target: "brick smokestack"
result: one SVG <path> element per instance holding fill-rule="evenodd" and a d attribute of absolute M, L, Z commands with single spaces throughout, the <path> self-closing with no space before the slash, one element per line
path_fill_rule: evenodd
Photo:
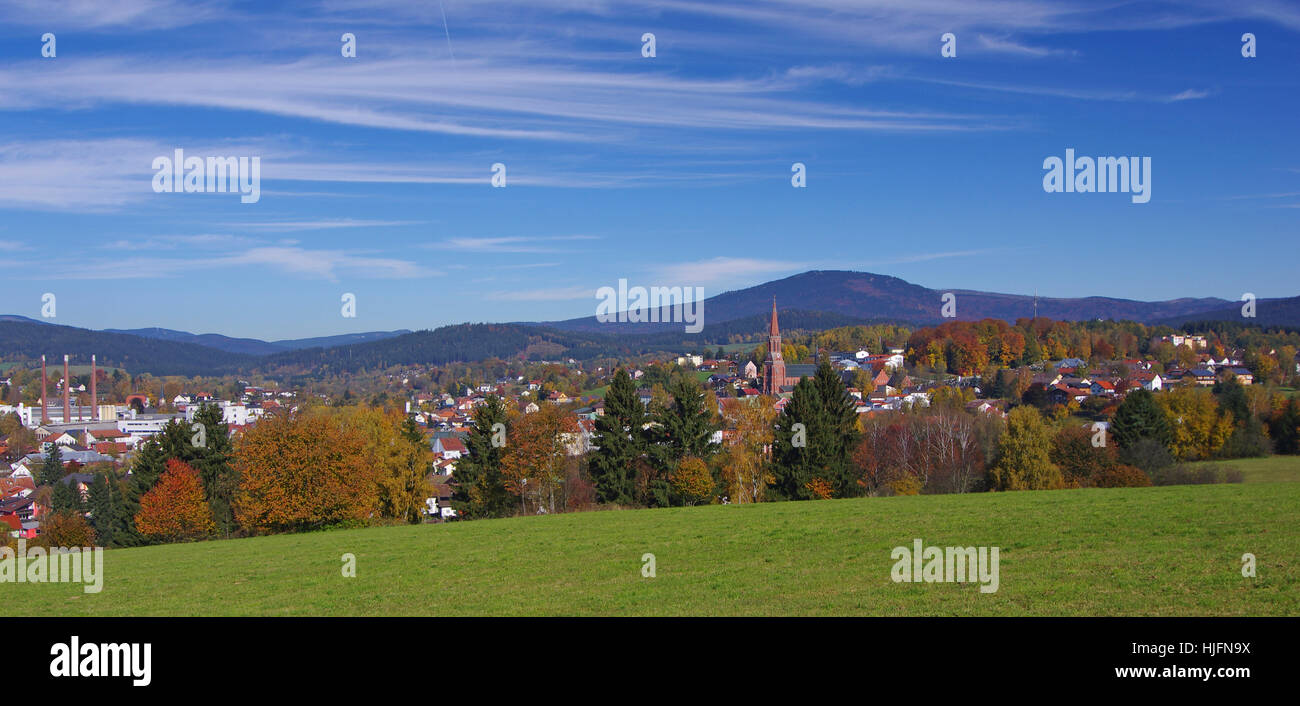
<path fill-rule="evenodd" d="M 91 421 L 98 421 L 97 386 L 97 378 L 96 357 L 92 353 L 91 398 L 90 402 L 91 406 Z"/>
<path fill-rule="evenodd" d="M 63 394 L 63 424 L 71 423 L 70 396 L 69 355 L 64 354 Z"/>
<path fill-rule="evenodd" d="M 44 426 L 49 423 L 47 400 L 47 384 L 46 357 L 43 353 L 41 357 L 42 369 L 41 367 L 42 377 L 41 410 L 41 422 Z"/>

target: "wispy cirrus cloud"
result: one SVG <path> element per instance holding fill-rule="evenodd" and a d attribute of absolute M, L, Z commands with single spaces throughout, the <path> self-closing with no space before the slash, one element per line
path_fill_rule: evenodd
<path fill-rule="evenodd" d="M 325 230 L 355 228 L 369 228 L 390 227 L 422 224 L 428 221 L 411 221 L 339 218 L 335 219 L 305 220 L 293 221 L 235 222 L 224 224 L 228 227 L 236 227 L 262 231 L 283 232 L 310 230 Z"/>
<path fill-rule="evenodd" d="M 977 43 L 980 47 L 991 52 L 1038 58 L 1072 53 L 1062 49 L 1055 49 L 1046 47 L 1034 46 L 1018 42 L 1009 38 L 988 35 L 981 33 L 976 35 Z"/>
<path fill-rule="evenodd" d="M 4 24 L 96 31 L 146 31 L 192 25 L 229 17 L 228 3 L 209 0 L 115 0 L 109 3 L 98 0 L 62 0 L 55 5 L 47 0 L 8 0 L 0 8 L 0 19 Z"/>
<path fill-rule="evenodd" d="M 467 252 L 498 253 L 547 253 L 562 252 L 563 248 L 557 248 L 554 243 L 598 240 L 600 236 L 584 235 L 566 235 L 564 236 L 515 236 L 476 238 L 472 237 L 457 237 L 426 244 L 421 246 L 430 249 L 437 249 Z"/>
<path fill-rule="evenodd" d="M 687 128 L 724 130 L 811 129 L 862 131 L 961 131 L 994 127 L 988 119 L 820 100 L 789 93 L 795 80 L 806 81 L 810 74 L 796 70 L 779 78 L 695 78 L 638 70 L 615 71 L 605 67 L 500 62 L 466 59 L 439 71 L 428 59 L 407 58 L 343 64 L 333 60 L 261 61 L 239 59 L 167 63 L 128 57 L 86 60 L 39 71 L 24 62 L 0 73 L 0 91 L 12 97 L 0 110 L 84 108 L 107 105 L 172 105 L 268 114 L 357 127 L 446 134 L 458 137 L 579 142 L 626 142 L 638 139 L 636 128 Z"/>
<path fill-rule="evenodd" d="M 279 245 L 263 245 L 225 254 L 205 253 L 201 256 L 184 257 L 141 256 L 118 258 L 108 261 L 93 261 L 72 263 L 56 262 L 46 264 L 24 263 L 30 270 L 18 278 L 60 280 L 132 280 L 175 277 L 225 268 L 264 267 L 285 275 L 336 282 L 343 277 L 366 279 L 408 279 L 435 276 L 437 272 L 413 261 L 379 256 L 369 253 Z"/>
<path fill-rule="evenodd" d="M 778 260 L 772 260 L 720 256 L 700 261 L 665 264 L 652 268 L 653 276 L 662 282 L 681 283 L 692 286 L 722 282 L 733 282 L 759 276 L 766 276 L 782 273 L 795 273 L 809 268 L 811 264 Z"/>
<path fill-rule="evenodd" d="M 1165 99 L 1168 102 L 1175 102 L 1200 99 L 1208 97 L 1212 93 L 1208 90 L 1188 89 Z"/>
<path fill-rule="evenodd" d="M 497 301 L 568 301 L 586 299 L 594 299 L 597 287 L 570 286 L 568 287 L 555 287 L 521 290 L 487 292 L 484 296 L 485 299 Z"/>
<path fill-rule="evenodd" d="M 172 250 L 184 248 L 202 249 L 225 248 L 250 245 L 257 242 L 250 238 L 227 234 L 196 234 L 194 235 L 165 235 L 125 238 L 121 238 L 104 243 L 99 247 L 103 249 L 132 251 L 139 250 Z"/>

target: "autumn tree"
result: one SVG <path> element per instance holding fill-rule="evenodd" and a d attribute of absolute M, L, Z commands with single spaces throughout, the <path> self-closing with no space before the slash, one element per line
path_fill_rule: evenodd
<path fill-rule="evenodd" d="M 236 468 L 241 482 L 236 501 L 236 516 L 241 528 L 268 531 L 304 530 L 351 522 L 360 522 L 371 516 L 377 504 L 376 469 L 368 463 L 364 448 L 367 440 L 362 433 L 337 419 L 319 415 L 276 414 L 265 417 L 246 431 L 236 445 Z"/>
<path fill-rule="evenodd" d="M 1088 487 L 1096 476 L 1113 468 L 1119 464 L 1117 448 L 1112 444 L 1093 444 L 1094 438 L 1099 438 L 1104 441 L 1104 437 L 1096 437 L 1095 433 L 1084 427 L 1074 426 L 1065 426 L 1053 437 L 1049 456 L 1050 460 L 1061 469 L 1063 480 L 1067 487 Z"/>
<path fill-rule="evenodd" d="M 377 513 L 380 517 L 412 523 L 419 523 L 430 491 L 426 480 L 432 461 L 432 452 L 412 419 L 397 411 L 367 406 L 350 406 L 331 409 L 323 408 L 316 413 L 336 418 L 338 424 L 361 434 L 365 441 L 359 450 L 372 470 L 376 484 Z"/>
<path fill-rule="evenodd" d="M 380 507 L 386 516 L 401 519 L 413 524 L 422 521 L 426 501 L 432 492 L 428 476 L 432 465 L 432 451 L 423 434 L 416 425 L 413 416 L 404 416 L 397 444 L 400 450 L 396 464 L 380 477 Z"/>
<path fill-rule="evenodd" d="M 160 432 L 149 438 L 136 453 L 132 463 L 129 480 L 123 489 L 122 502 L 117 508 L 113 524 L 113 541 L 119 546 L 134 546 L 146 543 L 150 540 L 138 532 L 134 519 L 140 508 L 140 498 L 154 486 L 165 471 L 169 460 L 179 460 L 191 465 L 204 453 L 203 447 L 195 442 L 203 438 L 179 420 L 173 419 L 165 424 Z"/>
<path fill-rule="evenodd" d="M 724 409 L 724 418 L 728 427 L 734 430 L 734 439 L 723 449 L 722 466 L 722 477 L 730 500 L 738 504 L 759 502 L 764 499 L 768 486 L 774 482 L 769 456 L 774 437 L 774 425 L 778 414 L 774 407 L 774 399 L 768 396 L 762 396 L 753 400 L 733 400 Z"/>
<path fill-rule="evenodd" d="M 39 546 L 47 548 L 62 547 L 97 547 L 97 539 L 93 529 L 82 514 L 74 512 L 53 512 L 41 518 L 41 534 L 32 542 L 32 546 Z"/>
<path fill-rule="evenodd" d="M 1215 399 L 1208 389 L 1185 387 L 1179 387 L 1164 392 L 1158 397 L 1158 402 L 1170 421 L 1170 451 L 1179 460 L 1204 460 L 1215 456 L 1232 435 L 1234 426 L 1231 414 L 1220 411 Z"/>
<path fill-rule="evenodd" d="M 715 487 L 715 483 L 712 475 L 705 463 L 699 458 L 687 456 L 681 460 L 670 476 L 670 481 L 674 489 L 686 505 L 694 505 L 701 502 L 707 502 L 712 496 Z"/>
<path fill-rule="evenodd" d="M 148 538 L 158 541 L 177 541 L 205 536 L 215 530 L 215 526 L 199 473 L 189 465 L 175 458 L 167 461 L 167 468 L 156 485 L 141 497 L 139 511 L 135 518 L 137 531 Z"/>
<path fill-rule="evenodd" d="M 553 513 L 556 508 L 556 495 L 565 477 L 565 462 L 567 455 L 566 435 L 577 433 L 577 421 L 575 416 L 555 404 L 543 404 L 537 412 L 522 415 L 516 418 L 510 428 L 509 442 L 502 460 L 502 473 L 506 489 L 519 499 L 521 510 L 527 514 L 530 499 L 534 509 Z"/>
<path fill-rule="evenodd" d="M 998 460 L 991 470 L 995 485 L 1002 490 L 1030 490 L 1060 488 L 1063 483 L 1060 470 L 1050 459 L 1052 436 L 1051 430 L 1035 407 L 1021 406 L 1012 410 L 1008 416 L 1006 431 L 1001 435 L 998 445 Z"/>
<path fill-rule="evenodd" d="M 874 377 L 869 366 L 862 366 L 855 370 L 852 377 L 853 381 L 853 386 L 859 390 L 863 399 L 868 398 L 875 389 Z"/>

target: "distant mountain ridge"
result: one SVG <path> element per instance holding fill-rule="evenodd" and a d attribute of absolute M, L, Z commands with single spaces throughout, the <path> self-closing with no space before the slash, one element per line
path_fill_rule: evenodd
<path fill-rule="evenodd" d="M 238 338 L 215 334 L 194 334 L 189 332 L 158 327 L 132 329 L 101 329 L 105 333 L 123 334 L 158 340 L 196 344 L 228 352 L 259 356 L 270 355 L 275 353 L 316 347 L 327 348 L 342 345 L 350 345 L 385 339 L 412 333 L 410 329 L 353 333 L 319 337 L 267 341 L 251 338 Z M 0 322 L 11 322 L 49 324 L 54 323 L 12 314 L 0 316 Z"/>
<path fill-rule="evenodd" d="M 86 365 L 94 352 L 102 364 L 161 375 L 213 375 L 253 372 L 293 375 L 323 371 L 350 372 L 396 364 L 440 364 L 489 358 L 584 359 L 684 353 L 763 332 L 775 296 L 784 331 L 813 331 L 849 325 L 882 322 L 915 325 L 940 324 L 945 293 L 953 293 L 958 320 L 1001 319 L 1010 321 L 1035 315 L 1058 320 L 1115 319 L 1176 326 L 1184 322 L 1225 321 L 1300 327 L 1300 297 L 1257 300 L 1257 319 L 1241 319 L 1240 303 L 1212 297 L 1149 302 L 1105 297 L 1063 298 L 928 288 L 885 275 L 844 271 L 812 271 L 705 299 L 703 333 L 687 334 L 682 323 L 600 323 L 592 316 L 563 321 L 452 325 L 424 331 L 385 331 L 274 341 L 191 333 L 161 328 L 93 331 L 12 315 L 0 315 L 0 358 L 17 356 L 30 360 L 41 355 L 72 354 L 74 363 Z"/>
<path fill-rule="evenodd" d="M 193 334 L 188 332 L 161 328 L 143 328 L 139 329 L 103 329 L 107 332 L 127 334 L 156 339 L 199 344 L 230 352 L 261 356 L 287 351 L 318 347 L 323 348 L 361 343 L 389 338 L 411 333 L 409 329 L 390 331 L 378 331 L 299 339 L 283 339 L 270 342 L 251 338 L 235 338 L 217 334 Z"/>
<path fill-rule="evenodd" d="M 839 314 L 865 320 L 885 320 L 922 325 L 942 323 L 943 294 L 952 293 L 955 297 L 957 320 L 1001 319 L 1009 322 L 1033 316 L 1037 298 L 1037 316 L 1062 320 L 1115 319 L 1151 323 L 1174 318 L 1201 319 L 1201 313 L 1220 309 L 1231 302 L 1217 298 L 1189 298 L 1152 302 L 1103 297 L 1059 298 L 985 292 L 959 289 L 930 289 L 892 276 L 849 271 L 810 271 L 740 290 L 729 291 L 706 299 L 703 306 L 706 326 L 769 311 L 774 297 L 779 309 L 791 308 Z M 594 316 L 542 323 L 562 330 L 640 332 L 664 330 L 681 325 L 658 323 L 601 323 Z"/>

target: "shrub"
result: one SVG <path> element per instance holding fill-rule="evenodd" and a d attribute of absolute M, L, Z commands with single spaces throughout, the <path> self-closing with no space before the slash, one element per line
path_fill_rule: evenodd
<path fill-rule="evenodd" d="M 1211 484 L 1226 483 L 1242 483 L 1245 475 L 1238 469 L 1230 467 L 1219 469 L 1209 466 L 1204 466 L 1197 468 L 1190 468 L 1180 464 L 1153 474 L 1152 478 L 1155 485 L 1161 486 Z"/>
<path fill-rule="evenodd" d="M 48 548 L 57 547 L 81 547 L 94 546 L 96 541 L 94 530 L 80 513 L 72 512 L 54 512 L 45 516 L 41 523 L 41 533 L 32 544 Z"/>
<path fill-rule="evenodd" d="M 1164 444 L 1154 439 L 1142 438 L 1121 449 L 1120 456 L 1121 463 L 1138 467 L 1148 473 L 1153 474 L 1171 466 L 1175 461 Z"/>
<path fill-rule="evenodd" d="M 1092 486 L 1100 488 L 1133 487 L 1148 487 L 1152 485 L 1152 480 L 1144 471 L 1133 466 L 1125 465 L 1117 465 L 1098 472 L 1092 478 Z"/>
<path fill-rule="evenodd" d="M 890 483 L 889 486 L 895 495 L 918 495 L 922 488 L 921 482 L 915 476 L 909 475 L 905 475 L 900 478 Z"/>

